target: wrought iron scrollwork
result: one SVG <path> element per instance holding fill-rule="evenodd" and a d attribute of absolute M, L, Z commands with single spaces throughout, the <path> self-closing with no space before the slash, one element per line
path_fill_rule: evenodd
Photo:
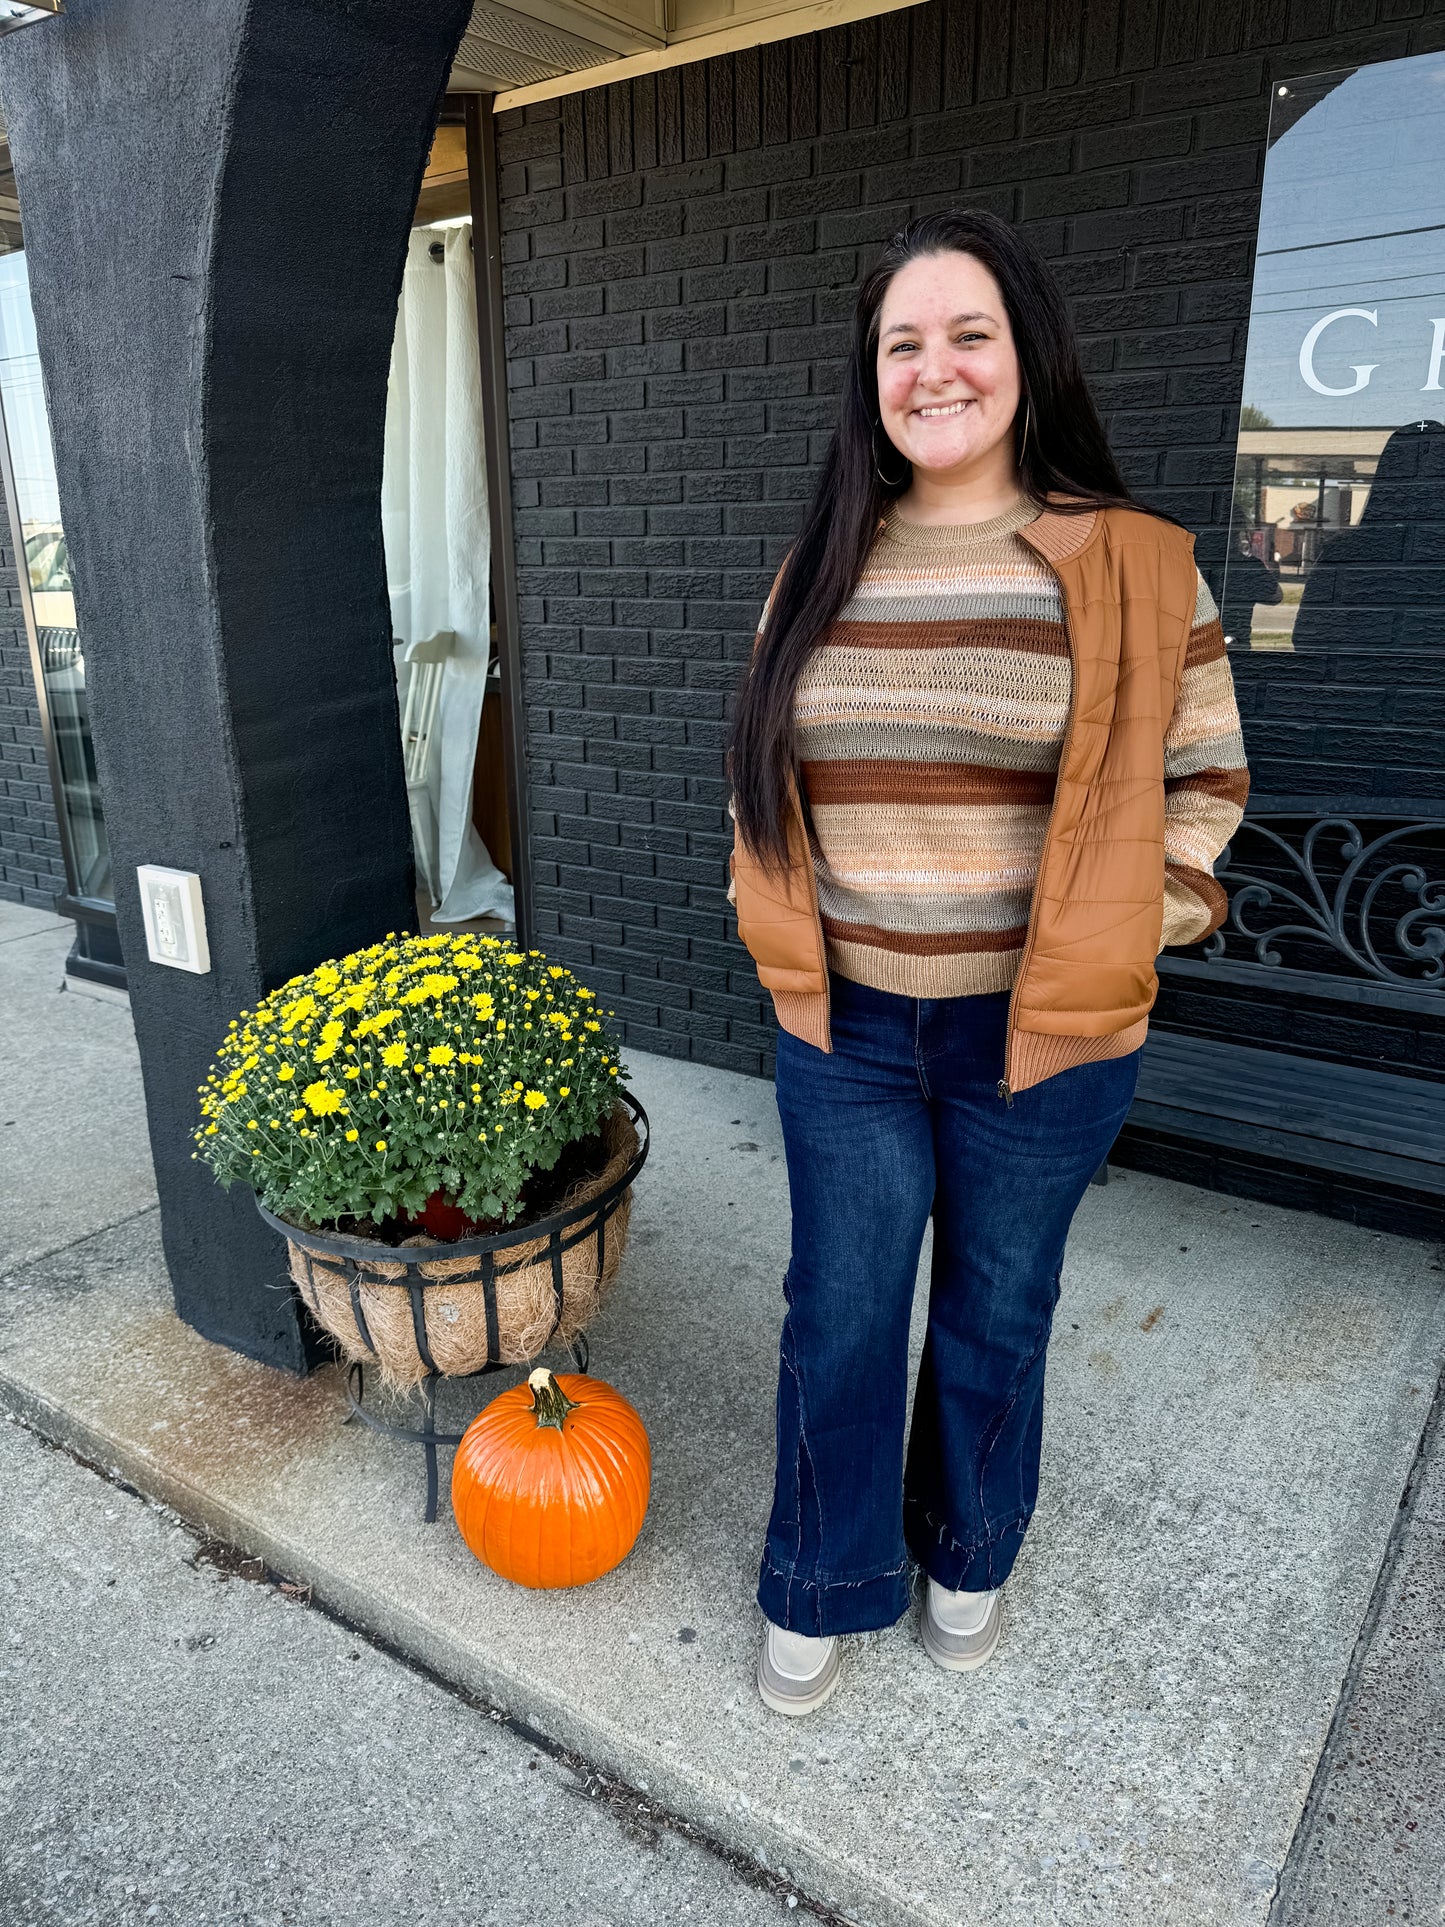
<path fill-rule="evenodd" d="M 1274 969 L 1286 961 L 1276 945 L 1289 937 L 1326 945 L 1364 975 L 1387 984 L 1445 988 L 1445 874 L 1430 876 L 1420 845 L 1440 842 L 1445 825 L 1438 821 L 1399 822 L 1371 839 L 1350 816 L 1329 816 L 1312 821 L 1297 844 L 1261 818 L 1247 818 L 1236 837 L 1250 839 L 1252 869 L 1238 867 L 1233 842 L 1217 862 L 1214 873 L 1230 892 L 1230 912 L 1224 925 L 1203 945 L 1206 959 L 1223 959 L 1231 932 L 1251 943 L 1256 964 Z M 1266 851 L 1273 857 L 1264 864 L 1279 874 L 1258 875 Z M 1261 929 L 1264 912 L 1285 914 Z"/>

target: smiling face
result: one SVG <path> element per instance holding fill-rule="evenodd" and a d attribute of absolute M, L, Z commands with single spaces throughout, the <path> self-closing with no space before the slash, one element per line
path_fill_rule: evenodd
<path fill-rule="evenodd" d="M 889 440 L 923 475 L 940 484 L 994 481 L 1010 485 L 1017 479 L 1012 428 L 1021 397 L 1021 375 L 1009 320 L 998 284 L 987 268 L 971 255 L 949 252 L 915 258 L 898 271 L 886 289 L 880 313 L 877 365 L 880 423 Z"/>

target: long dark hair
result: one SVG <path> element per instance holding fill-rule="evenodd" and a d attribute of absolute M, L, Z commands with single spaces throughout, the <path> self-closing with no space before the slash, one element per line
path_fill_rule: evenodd
<path fill-rule="evenodd" d="M 1021 488 L 1030 499 L 1080 513 L 1099 505 L 1138 506 L 1118 470 L 1082 373 L 1068 308 L 1044 260 L 1011 224 L 985 211 L 945 211 L 919 217 L 890 238 L 859 291 L 838 426 L 825 457 L 819 480 L 773 596 L 764 629 L 740 692 L 729 751 L 735 816 L 744 839 L 761 858 L 781 866 L 787 858 L 787 797 L 797 764 L 792 712 L 799 679 L 814 648 L 853 592 L 884 509 L 912 480 L 906 458 L 897 482 L 884 481 L 878 465 L 895 466 L 890 443 L 875 439 L 879 417 L 876 358 L 880 311 L 889 283 L 906 262 L 952 251 L 972 256 L 991 272 L 1002 293 L 1020 366 L 1021 400 L 1014 431 Z"/>

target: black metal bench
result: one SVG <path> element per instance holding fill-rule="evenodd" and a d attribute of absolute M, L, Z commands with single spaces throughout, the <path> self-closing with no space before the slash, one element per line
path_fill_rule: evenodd
<path fill-rule="evenodd" d="M 1216 869 L 1232 900 L 1226 924 L 1199 952 L 1160 958 L 1161 999 L 1144 1056 L 1137 1098 L 1113 1158 L 1148 1165 L 1140 1147 L 1169 1140 L 1267 1163 L 1402 1192 L 1428 1207 L 1400 1228 L 1445 1230 L 1445 953 L 1445 811 L 1378 802 L 1318 818 L 1297 799 L 1282 799 L 1252 810 Z M 1219 1035 L 1251 1017 L 1257 1029 L 1279 1011 L 1279 1036 Z M 1183 1004 L 1192 1018 L 1186 1030 L 1173 1014 Z"/>

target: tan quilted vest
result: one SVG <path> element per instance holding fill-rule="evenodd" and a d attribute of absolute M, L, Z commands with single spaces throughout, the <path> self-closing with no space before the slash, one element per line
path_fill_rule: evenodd
<path fill-rule="evenodd" d="M 1052 568 L 1060 581 L 1073 673 L 1072 702 L 1020 968 L 1011 997 L 1002 1095 L 1010 1096 L 1082 1062 L 1125 1055 L 1142 1044 L 1156 991 L 1164 896 L 1163 742 L 1180 681 L 1197 595 L 1192 536 L 1141 511 L 1109 508 L 1072 516 L 1048 509 L 1018 533 Z M 812 858 L 795 790 L 789 827 L 790 861 L 782 875 L 761 865 L 735 833 L 733 862 L 738 928 L 785 1029 L 825 1051 L 831 1050 L 828 974 Z"/>

